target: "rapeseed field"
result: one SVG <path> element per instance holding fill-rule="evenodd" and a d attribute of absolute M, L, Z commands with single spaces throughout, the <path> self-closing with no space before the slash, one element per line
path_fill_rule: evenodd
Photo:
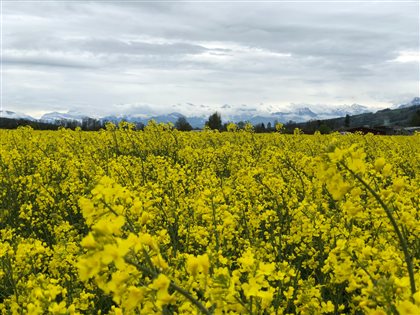
<path fill-rule="evenodd" d="M 408 136 L 340 135 L 304 135 L 297 131 L 293 136 L 280 133 L 254 134 L 251 127 L 241 131 L 231 124 L 225 134 L 208 130 L 201 132 L 180 132 L 167 125 L 150 122 L 144 131 L 135 131 L 130 124 L 110 125 L 100 132 L 84 132 L 79 130 L 35 131 L 28 127 L 11 130 L 0 130 L 0 309 L 3 314 L 400 314 L 420 315 L 420 135 Z"/>

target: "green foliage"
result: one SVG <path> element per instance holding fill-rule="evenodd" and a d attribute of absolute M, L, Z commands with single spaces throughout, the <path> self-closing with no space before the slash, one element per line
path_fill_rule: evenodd
<path fill-rule="evenodd" d="M 318 128 L 320 129 L 318 129 L 321 134 L 327 134 L 331 133 L 332 129 L 331 131 L 331 128 L 324 123 L 325 124 L 323 124 Z"/>
<path fill-rule="evenodd" d="M 410 122 L 410 125 L 413 126 L 420 126 L 420 109 L 418 110 L 414 113 Z"/>
<path fill-rule="evenodd" d="M 209 116 L 208 122 L 207 120 L 206 125 L 206 126 L 213 130 L 221 130 L 222 128 L 222 122 L 220 113 L 216 112 Z"/>
<path fill-rule="evenodd" d="M 344 125 L 346 128 L 350 127 L 350 116 L 347 114 L 345 118 Z"/>
<path fill-rule="evenodd" d="M 178 119 L 175 123 L 175 128 L 180 131 L 191 131 L 193 129 L 191 125 L 184 116 L 182 116 L 178 118 Z"/>

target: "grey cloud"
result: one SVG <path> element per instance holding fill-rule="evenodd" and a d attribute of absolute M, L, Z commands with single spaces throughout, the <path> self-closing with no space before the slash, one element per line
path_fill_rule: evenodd
<path fill-rule="evenodd" d="M 29 53 L 23 54 L 6 52 L 3 58 L 3 63 L 7 66 L 8 64 L 15 65 L 29 66 L 42 67 L 61 67 L 66 68 L 87 69 L 91 69 L 96 68 L 100 65 L 96 59 L 86 60 L 83 56 L 60 54 L 50 54 L 43 52 L 36 51 L 35 53 Z"/>
<path fill-rule="evenodd" d="M 169 55 L 192 54 L 196 54 L 208 51 L 205 47 L 185 43 L 163 44 L 153 44 L 136 41 L 131 41 L 125 42 L 120 40 L 110 39 L 90 39 L 82 42 L 78 47 L 96 53 L 113 53 L 122 54 L 145 55 Z"/>
<path fill-rule="evenodd" d="M 333 4 L 249 3 L 131 3 L 91 1 L 82 3 L 68 1 L 33 4 L 4 2 L 4 26 L 5 72 L 8 77 L 4 102 L 15 100 L 19 92 L 19 104 L 35 102 L 41 107 L 52 103 L 61 108 L 83 103 L 95 110 L 146 111 L 151 108 L 119 106 L 113 104 L 147 104 L 162 111 L 171 104 L 178 103 L 187 111 L 196 109 L 189 102 L 212 108 L 216 104 L 258 104 L 263 101 L 274 105 L 283 103 L 334 102 L 338 96 L 345 102 L 371 103 L 397 100 L 403 95 L 418 94 L 418 72 L 415 63 L 389 62 L 397 59 L 401 52 L 414 52 L 419 50 L 418 23 L 418 4 L 342 3 Z M 34 88 L 40 76 L 33 71 L 24 77 L 19 70 L 34 68 L 44 73 L 42 81 L 53 89 L 41 93 Z"/>

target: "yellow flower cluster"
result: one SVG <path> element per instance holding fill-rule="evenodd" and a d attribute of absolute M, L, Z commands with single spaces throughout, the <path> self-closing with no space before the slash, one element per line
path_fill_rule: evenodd
<path fill-rule="evenodd" d="M 142 131 L 135 131 L 131 124 L 110 125 L 98 132 L 83 132 L 79 130 L 35 131 L 28 127 L 12 131 L 0 130 L 0 313 L 5 314 L 382 314 L 420 315 L 420 134 L 408 137 L 361 135 L 304 135 L 297 129 L 294 135 L 284 135 L 280 124 L 274 134 L 255 134 L 251 127 L 241 131 L 232 123 L 226 133 L 210 131 L 182 133 L 167 125 L 152 122 Z"/>

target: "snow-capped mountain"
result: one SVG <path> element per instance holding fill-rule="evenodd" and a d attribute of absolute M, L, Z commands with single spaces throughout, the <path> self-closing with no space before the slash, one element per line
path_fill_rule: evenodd
<path fill-rule="evenodd" d="M 366 113 L 371 111 L 365 106 L 358 104 L 353 104 L 351 105 L 343 105 L 332 109 L 326 113 L 328 116 L 332 116 L 341 117 L 348 115 L 356 115 Z"/>
<path fill-rule="evenodd" d="M 304 116 L 316 117 L 317 115 L 317 114 L 313 112 L 310 108 L 306 107 L 302 107 L 304 108 L 297 108 L 294 112 L 295 115 Z"/>
<path fill-rule="evenodd" d="M 54 123 L 57 121 L 62 121 L 62 120 L 66 121 L 66 120 L 82 122 L 83 119 L 88 117 L 89 116 L 82 113 L 81 113 L 70 111 L 66 112 L 68 113 L 53 112 L 44 114 L 40 119 L 41 122 Z"/>
<path fill-rule="evenodd" d="M 316 113 L 308 107 L 299 107 L 287 112 L 275 112 L 270 115 L 280 122 L 286 122 L 291 121 L 300 122 L 307 121 L 312 119 L 316 119 L 319 115 Z"/>
<path fill-rule="evenodd" d="M 5 110 L 0 110 L 0 117 L 4 118 L 15 119 L 24 119 L 28 120 L 35 121 L 36 119 L 28 115 L 22 113 Z"/>
<path fill-rule="evenodd" d="M 177 112 L 172 112 L 172 113 L 165 115 L 152 116 L 151 119 L 152 119 L 159 123 L 167 123 L 169 122 L 174 123 L 181 117 L 186 117 L 182 114 Z"/>
<path fill-rule="evenodd" d="M 134 123 L 139 122 L 143 122 L 149 120 L 149 116 L 147 115 L 110 115 L 106 116 L 99 118 L 100 121 L 104 123 L 105 122 L 110 122 L 117 123 L 120 121 L 125 121 Z"/>
<path fill-rule="evenodd" d="M 144 114 L 124 115 L 111 115 L 100 118 L 100 120 L 104 122 L 108 121 L 113 122 L 117 122 L 123 120 L 130 122 L 143 122 L 143 123 L 153 119 L 154 120 L 159 123 L 162 122 L 170 122 L 175 123 L 180 117 L 184 117 L 186 116 L 182 114 L 177 112 L 171 112 L 173 113 L 162 115 L 158 115 L 156 116 Z"/>
<path fill-rule="evenodd" d="M 420 105 L 420 97 L 414 97 L 412 101 L 409 102 L 404 104 L 401 104 L 397 107 L 400 108 L 405 108 L 413 106 Z"/>
<path fill-rule="evenodd" d="M 343 105 L 331 107 L 332 106 L 318 105 L 309 105 L 302 107 L 296 107 L 288 111 L 278 111 L 270 113 L 269 117 L 273 117 L 277 120 L 281 122 L 286 122 L 291 121 L 298 122 L 302 122 L 311 120 L 326 119 L 341 117 L 348 115 L 356 115 L 364 113 L 370 112 L 369 108 L 365 106 L 357 104 L 353 104 L 351 105 Z"/>
<path fill-rule="evenodd" d="M 311 120 L 317 120 L 341 117 L 348 115 L 355 115 L 370 112 L 370 110 L 365 106 L 357 104 L 336 106 L 337 107 L 328 107 L 320 105 L 308 107 L 311 105 L 300 107 L 295 107 L 292 103 L 292 109 L 285 111 L 275 111 L 271 112 L 269 111 L 261 112 L 257 111 L 241 113 L 240 115 L 230 115 L 223 117 L 222 113 L 222 120 L 235 122 L 242 121 L 248 121 L 253 124 L 262 123 L 266 124 L 269 122 L 273 123 L 275 121 L 284 123 L 292 121 L 295 122 L 303 122 Z M 312 108 L 318 108 L 316 110 Z"/>

